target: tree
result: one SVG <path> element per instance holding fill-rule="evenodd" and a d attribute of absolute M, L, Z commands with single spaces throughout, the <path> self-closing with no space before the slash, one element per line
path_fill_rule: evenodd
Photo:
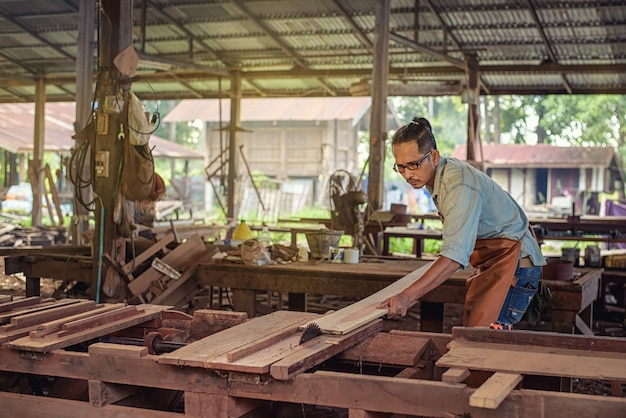
<path fill-rule="evenodd" d="M 394 106 L 398 112 L 398 117 L 402 124 L 409 123 L 414 116 L 426 117 L 430 122 L 437 142 L 437 146 L 441 153 L 445 155 L 450 155 L 454 149 L 456 145 L 466 143 L 467 139 L 467 111 L 459 96 L 421 97 L 396 97 L 392 98 Z"/>

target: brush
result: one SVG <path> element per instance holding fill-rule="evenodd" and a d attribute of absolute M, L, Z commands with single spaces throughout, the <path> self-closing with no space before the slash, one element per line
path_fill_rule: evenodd
<path fill-rule="evenodd" d="M 302 334 L 299 341 L 299 344 L 302 344 L 312 339 L 321 335 L 322 335 L 322 333 L 321 329 L 317 323 L 313 322 L 307 325 Z"/>

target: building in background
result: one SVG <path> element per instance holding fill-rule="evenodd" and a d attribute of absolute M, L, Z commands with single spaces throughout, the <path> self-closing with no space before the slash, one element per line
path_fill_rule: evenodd
<path fill-rule="evenodd" d="M 246 164 L 252 173 L 258 173 L 269 178 L 279 190 L 279 196 L 266 190 L 262 191 L 273 213 L 268 216 L 275 219 L 277 212 L 286 214 L 298 212 L 304 205 L 327 204 L 327 180 L 337 169 L 345 169 L 355 176 L 359 176 L 359 132 L 369 132 L 371 97 L 328 97 L 324 98 L 245 98 L 241 100 L 239 142 L 241 146 L 238 177 L 244 186 L 247 180 Z M 228 158 L 228 153 L 220 157 L 229 144 L 230 99 L 208 99 L 204 100 L 184 100 L 164 117 L 164 123 L 202 121 L 204 126 L 205 161 L 208 165 Z M 396 130 L 400 125 L 393 110 L 388 106 L 387 130 Z M 245 206 L 255 192 L 249 188 L 243 192 L 240 211 L 246 212 Z"/>
<path fill-rule="evenodd" d="M 482 148 L 482 158 L 484 170 L 532 214 L 532 210 L 543 208 L 557 214 L 586 214 L 598 206 L 591 204 L 602 193 L 612 193 L 623 186 L 623 172 L 619 158 L 611 147 L 562 147 L 543 144 L 531 145 L 509 144 L 484 144 Z M 458 145 L 451 156 L 464 160 L 466 155 L 466 146 Z"/>

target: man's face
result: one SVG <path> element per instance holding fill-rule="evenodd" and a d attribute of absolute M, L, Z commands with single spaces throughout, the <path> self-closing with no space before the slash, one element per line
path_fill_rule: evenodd
<path fill-rule="evenodd" d="M 395 168 L 413 188 L 420 188 L 425 185 L 434 186 L 434 175 L 439 159 L 439 154 L 437 150 L 432 150 L 426 153 L 421 153 L 415 140 L 410 142 L 400 143 L 393 146 L 392 150 L 395 160 Z"/>

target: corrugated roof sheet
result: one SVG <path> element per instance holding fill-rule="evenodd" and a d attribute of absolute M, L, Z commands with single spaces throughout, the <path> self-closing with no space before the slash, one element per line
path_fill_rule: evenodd
<path fill-rule="evenodd" d="M 615 151 L 609 147 L 565 147 L 542 144 L 531 145 L 513 144 L 483 144 L 482 149 L 482 159 L 479 151 L 476 157 L 478 161 L 484 161 L 486 167 L 494 166 L 505 167 L 544 167 L 548 168 L 569 167 L 609 167 L 616 156 Z M 464 160 L 466 159 L 467 149 L 466 145 L 457 145 L 454 150 L 452 156 Z"/>
<path fill-rule="evenodd" d="M 350 86 L 371 77 L 374 59 L 372 47 L 376 33 L 376 0 L 240 0 L 236 1 L 169 0 L 133 2 L 133 47 L 154 59 L 141 61 L 139 68 L 141 78 L 132 88 L 141 99 L 172 99 L 217 98 L 230 90 L 231 76 L 235 70 L 241 73 L 243 97 L 299 97 L 350 96 Z M 425 83 L 465 82 L 467 76 L 459 62 L 474 54 L 479 66 L 482 94 L 569 94 L 626 93 L 626 4 L 620 1 L 484 0 L 441 0 L 426 2 L 411 0 L 392 0 L 390 4 L 389 19 L 390 33 L 397 37 L 389 41 L 389 83 L 416 87 L 414 95 L 424 95 L 416 88 Z M 37 75 L 47 77 L 46 94 L 49 101 L 74 101 L 78 46 L 79 4 L 77 0 L 22 0 L 0 2 L 0 102 L 34 101 Z M 216 85 L 220 75 L 223 81 L 221 92 Z M 107 17 L 100 14 L 98 21 L 105 22 Z M 97 2 L 86 2 L 95 9 Z M 144 4 L 146 20 L 142 20 Z"/>
<path fill-rule="evenodd" d="M 363 115 L 370 106 L 372 100 L 368 97 L 357 97 L 353 98 L 292 98 L 242 99 L 240 120 L 244 122 L 249 121 L 284 121 L 288 120 L 307 121 L 352 120 Z M 199 120 L 213 122 L 220 122 L 220 101 L 216 99 L 208 100 L 184 100 L 164 117 L 164 122 L 175 122 Z M 225 124 L 230 118 L 230 99 L 221 100 L 222 118 Z"/>
<path fill-rule="evenodd" d="M 0 147 L 10 152 L 20 154 L 33 152 L 34 132 L 34 116 L 35 106 L 31 103 L 25 104 L 0 104 Z M 73 147 L 75 142 L 72 138 L 74 131 L 73 122 L 75 118 L 75 103 L 47 103 L 45 111 L 44 144 L 44 151 L 68 153 Z M 171 141 L 152 135 L 150 139 L 150 145 L 154 147 L 153 152 L 154 157 L 161 158 L 204 159 L 204 155 L 200 152 L 193 150 Z"/>

